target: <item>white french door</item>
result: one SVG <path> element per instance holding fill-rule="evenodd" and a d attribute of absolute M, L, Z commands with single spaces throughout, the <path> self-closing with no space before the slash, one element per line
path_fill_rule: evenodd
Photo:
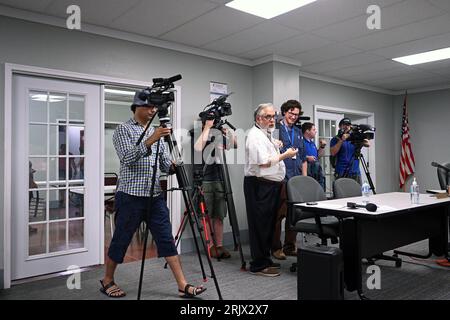
<path fill-rule="evenodd" d="M 102 208 L 103 195 L 101 191 L 103 175 L 100 162 L 102 150 L 102 129 L 101 86 L 99 85 L 18 75 L 13 75 L 12 162 L 12 247 L 11 276 L 12 280 L 66 270 L 70 266 L 75 265 L 79 267 L 100 264 L 101 254 L 103 213 Z"/>
<path fill-rule="evenodd" d="M 332 197 L 333 195 L 332 184 L 334 181 L 334 170 L 331 165 L 330 160 L 330 142 L 332 138 L 336 135 L 339 129 L 338 124 L 340 120 L 344 117 L 344 114 L 334 113 L 328 112 L 316 111 L 315 116 L 315 125 L 317 129 L 318 134 L 316 136 L 316 146 L 318 143 L 319 139 L 323 139 L 327 141 L 327 146 L 325 150 L 325 154 L 320 160 L 323 171 L 325 176 L 326 190 L 327 196 Z"/>

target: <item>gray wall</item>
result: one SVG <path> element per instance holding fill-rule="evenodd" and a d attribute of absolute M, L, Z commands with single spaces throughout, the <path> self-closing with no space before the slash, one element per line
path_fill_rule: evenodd
<path fill-rule="evenodd" d="M 376 157 L 377 193 L 396 191 L 395 186 L 398 180 L 396 173 L 396 168 L 399 164 L 394 161 L 394 156 L 393 152 L 395 143 L 398 143 L 398 139 L 393 139 L 394 130 L 393 128 L 394 122 L 392 114 L 392 109 L 393 97 L 389 95 L 344 86 L 301 77 L 300 80 L 300 101 L 303 107 L 304 115 L 313 117 L 313 105 L 321 105 L 370 112 L 375 113 L 376 141 Z"/>
<path fill-rule="evenodd" d="M 446 90 L 434 91 L 424 93 L 412 94 L 408 94 L 407 103 L 407 107 L 409 115 L 409 124 L 412 148 L 415 159 L 416 166 L 415 175 L 418 181 L 422 193 L 427 189 L 440 189 L 436 169 L 430 165 L 432 161 L 440 163 L 445 162 L 450 162 L 450 89 Z M 402 110 L 404 96 L 397 96 L 394 101 L 393 110 L 395 121 L 395 174 L 398 178 L 399 173 L 400 141 Z M 411 180 L 409 180 L 408 185 L 410 184 Z"/>

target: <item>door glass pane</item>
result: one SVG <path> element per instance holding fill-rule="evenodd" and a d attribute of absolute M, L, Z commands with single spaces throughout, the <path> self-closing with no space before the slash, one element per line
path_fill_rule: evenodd
<path fill-rule="evenodd" d="M 45 190 L 36 190 L 32 191 L 29 191 L 29 222 L 35 222 L 46 221 L 47 194 L 49 192 Z"/>
<path fill-rule="evenodd" d="M 47 125 L 33 124 L 29 124 L 29 155 L 47 155 Z"/>
<path fill-rule="evenodd" d="M 80 155 L 84 153 L 84 127 L 82 126 L 76 126 L 70 125 L 68 129 L 69 141 L 69 155 Z"/>
<path fill-rule="evenodd" d="M 57 190 L 50 190 L 49 193 L 49 220 L 54 220 L 65 219 L 66 217 L 66 189 L 61 189 Z"/>
<path fill-rule="evenodd" d="M 331 137 L 334 137 L 337 133 L 338 129 L 337 128 L 336 122 L 335 120 L 331 120 Z"/>
<path fill-rule="evenodd" d="M 330 120 L 325 120 L 325 136 L 330 136 Z"/>
<path fill-rule="evenodd" d="M 40 122 L 47 123 L 47 102 L 48 96 L 46 92 L 34 91 L 29 91 L 29 122 Z"/>
<path fill-rule="evenodd" d="M 324 121 L 323 119 L 319 119 L 319 136 L 325 136 L 324 131 Z"/>
<path fill-rule="evenodd" d="M 46 187 L 47 175 L 47 158 L 30 158 L 29 161 L 29 188 L 32 189 L 40 188 L 44 188 Z"/>
<path fill-rule="evenodd" d="M 47 225 L 48 224 L 45 223 L 41 224 L 35 224 L 29 225 L 29 256 L 37 255 L 46 253 L 46 237 Z"/>
<path fill-rule="evenodd" d="M 54 252 L 66 250 L 66 222 L 64 221 L 62 222 L 54 222 L 49 224 L 49 252 Z"/>
<path fill-rule="evenodd" d="M 69 121 L 71 122 L 75 122 L 84 123 L 85 115 L 85 97 L 80 95 L 69 95 Z"/>
<path fill-rule="evenodd" d="M 69 249 L 83 248 L 84 246 L 84 220 L 78 220 L 74 221 L 69 221 Z"/>
<path fill-rule="evenodd" d="M 65 125 L 50 125 L 49 128 L 50 132 L 49 133 L 49 155 L 53 156 L 62 154 L 66 155 L 65 147 L 66 145 L 66 136 L 67 126 Z"/>
<path fill-rule="evenodd" d="M 70 156 L 69 161 L 73 167 L 73 175 L 71 176 L 71 180 L 80 182 L 79 183 L 79 185 L 82 185 L 81 179 L 82 181 L 84 177 L 84 157 L 71 157 Z"/>
<path fill-rule="evenodd" d="M 69 217 L 72 218 L 80 217 L 84 216 L 84 195 L 85 189 L 83 188 L 72 188 L 70 189 L 69 190 Z"/>
<path fill-rule="evenodd" d="M 49 100 L 49 122 L 52 123 L 56 124 L 63 123 L 67 122 L 67 101 L 66 94 L 58 93 L 50 93 Z"/>
<path fill-rule="evenodd" d="M 66 176 L 65 161 L 65 157 L 61 157 L 61 159 L 56 157 L 52 157 L 54 158 L 49 158 L 49 186 L 53 188 L 63 187 L 66 186 Z M 61 167 L 61 170 L 58 169 Z"/>

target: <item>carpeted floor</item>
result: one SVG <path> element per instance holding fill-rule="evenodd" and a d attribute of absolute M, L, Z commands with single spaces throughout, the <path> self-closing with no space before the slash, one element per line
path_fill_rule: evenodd
<path fill-rule="evenodd" d="M 434 259 L 424 260 L 402 257 L 404 262 L 402 268 L 395 268 L 393 262 L 383 261 L 377 262 L 381 269 L 381 289 L 368 290 L 365 286 L 367 275 L 364 276 L 363 285 L 366 296 L 376 300 L 450 300 L 450 268 L 441 267 L 435 264 Z M 219 261 L 213 259 L 213 265 L 224 300 L 297 300 L 297 274 L 289 272 L 289 268 L 296 260 L 293 256 L 281 262 L 282 276 L 271 278 L 253 275 L 247 272 L 240 271 L 240 260 L 237 252 L 232 252 L 232 259 Z M 81 289 L 69 290 L 67 286 L 68 276 L 62 276 L 15 285 L 10 289 L 0 291 L 0 299 L 71 299 L 90 300 L 111 299 L 99 292 L 99 280 L 103 276 L 104 266 L 100 266 L 81 273 Z M 163 268 L 164 259 L 150 259 L 146 261 L 142 295 L 141 299 L 150 300 L 164 300 L 177 299 L 177 287 L 170 270 Z M 124 299 L 136 299 L 139 278 L 140 262 L 133 262 L 119 266 L 116 275 L 116 282 L 128 293 Z M 203 284 L 202 275 L 198 259 L 196 254 L 190 253 L 181 256 L 183 268 L 188 281 L 194 284 Z M 209 278 L 205 284 L 207 291 L 201 295 L 201 299 L 216 300 L 218 296 L 213 279 Z M 418 253 L 425 253 L 428 242 L 424 241 L 404 248 Z M 350 300 L 358 299 L 357 293 L 350 293 L 346 291 L 345 298 Z M 249 247 L 244 247 L 245 258 L 248 266 L 249 258 Z M 203 259 L 208 275 L 211 275 L 205 259 Z M 363 265 L 364 272 L 368 265 Z"/>

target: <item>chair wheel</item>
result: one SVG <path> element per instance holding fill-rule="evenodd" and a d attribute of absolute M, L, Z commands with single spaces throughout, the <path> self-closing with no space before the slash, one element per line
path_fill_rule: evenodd
<path fill-rule="evenodd" d="M 291 266 L 289 270 L 291 271 L 289 272 L 296 272 L 296 268 L 297 269 L 295 266 Z"/>
<path fill-rule="evenodd" d="M 402 265 L 402 261 L 396 261 L 395 263 L 395 267 L 398 268 L 400 268 Z"/>

